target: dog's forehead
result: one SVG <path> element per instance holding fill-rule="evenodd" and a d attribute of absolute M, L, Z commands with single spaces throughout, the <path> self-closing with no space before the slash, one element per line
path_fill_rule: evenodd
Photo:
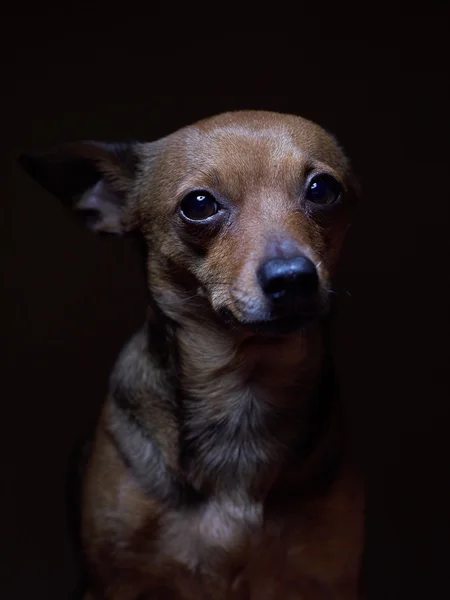
<path fill-rule="evenodd" d="M 284 160 L 301 162 L 318 161 L 325 164 L 339 172 L 347 170 L 347 158 L 334 138 L 318 125 L 302 117 L 262 111 L 241 111 L 232 113 L 225 113 L 199 122 L 179 132 L 178 141 L 193 162 L 204 160 L 216 165 L 236 163 L 246 169 L 256 166 L 269 166 Z"/>
<path fill-rule="evenodd" d="M 297 189 L 304 177 L 313 170 L 325 170 L 332 173 L 345 184 L 350 173 L 347 159 L 336 140 L 317 124 L 297 116 L 259 111 L 242 111 L 233 113 L 224 113 L 181 129 L 155 143 L 144 144 L 141 148 L 143 162 L 140 181 L 142 202 L 146 200 L 149 191 L 167 199 L 167 206 L 171 206 L 190 189 L 203 188 L 215 190 L 231 200 L 245 199 L 250 194 L 261 197 L 270 192 L 281 197 Z"/>

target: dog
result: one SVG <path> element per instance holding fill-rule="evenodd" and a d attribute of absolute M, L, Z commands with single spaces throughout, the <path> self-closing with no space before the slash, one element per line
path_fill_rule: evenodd
<path fill-rule="evenodd" d="M 364 492 L 361 477 L 348 443 L 334 374 L 329 339 L 334 277 L 340 252 L 359 193 L 350 163 L 337 141 L 321 127 L 301 117 L 262 111 L 238 111 L 207 118 L 151 143 L 74 142 L 18 158 L 23 168 L 83 220 L 94 233 L 134 236 L 141 249 L 148 283 L 148 316 L 144 327 L 126 344 L 115 365 L 83 478 L 81 532 L 88 579 L 85 600 L 356 600 L 364 538 Z"/>

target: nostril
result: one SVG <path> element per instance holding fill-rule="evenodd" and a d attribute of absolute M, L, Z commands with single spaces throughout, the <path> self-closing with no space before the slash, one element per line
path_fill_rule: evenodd
<path fill-rule="evenodd" d="M 314 263 L 305 257 L 297 257 L 289 260 L 275 259 L 271 260 L 264 264 L 259 271 L 258 276 L 261 287 L 265 294 L 273 300 L 280 300 L 287 296 L 291 297 L 295 295 L 309 295 L 317 291 L 319 281 L 317 272 Z"/>
<path fill-rule="evenodd" d="M 262 286 L 265 294 L 275 299 L 279 298 L 283 296 L 287 293 L 289 283 L 284 276 L 279 276 L 268 280 L 266 284 Z"/>

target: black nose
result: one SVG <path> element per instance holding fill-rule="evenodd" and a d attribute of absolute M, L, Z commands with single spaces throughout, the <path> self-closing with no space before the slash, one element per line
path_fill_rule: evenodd
<path fill-rule="evenodd" d="M 297 296 L 309 296 L 317 292 L 319 280 L 318 276 L 314 263 L 306 257 L 299 256 L 291 259 L 273 259 L 263 264 L 258 273 L 258 280 L 265 295 L 273 301 L 282 302 Z"/>

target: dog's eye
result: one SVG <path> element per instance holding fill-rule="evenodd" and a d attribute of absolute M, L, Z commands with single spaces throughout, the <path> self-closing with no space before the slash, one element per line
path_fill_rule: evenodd
<path fill-rule="evenodd" d="M 342 188 L 339 182 L 332 176 L 328 174 L 320 174 L 313 177 L 310 182 L 307 190 L 306 197 L 310 202 L 320 205 L 330 205 L 339 201 L 342 193 Z"/>
<path fill-rule="evenodd" d="M 206 191 L 194 191 L 187 194 L 182 201 L 180 207 L 182 215 L 189 220 L 199 221 L 208 219 L 214 215 L 219 211 L 219 205 L 211 193 Z"/>

